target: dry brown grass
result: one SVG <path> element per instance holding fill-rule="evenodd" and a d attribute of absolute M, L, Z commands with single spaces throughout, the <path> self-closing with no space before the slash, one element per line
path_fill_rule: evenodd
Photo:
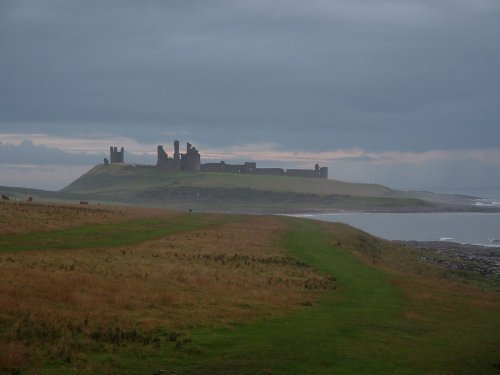
<path fill-rule="evenodd" d="M 434 304 L 439 303 L 446 299 L 451 301 L 460 299 L 466 301 L 469 305 L 500 312 L 500 301 L 498 297 L 498 292 L 486 290 L 482 290 L 472 286 L 460 284 L 450 281 L 431 278 L 421 278 L 408 276 L 407 278 L 399 278 L 392 281 L 399 287 L 406 291 L 411 300 L 416 301 L 416 303 L 429 302 Z"/>
<path fill-rule="evenodd" d="M 52 204 L 28 202 L 6 202 L 0 201 L 0 234 L 28 233 L 33 232 L 57 230 L 91 224 L 99 224 L 112 223 L 136 219 L 163 216 L 175 214 L 169 211 L 149 208 L 137 207 L 107 206 L 68 204 L 64 205 L 60 204 Z"/>
<path fill-rule="evenodd" d="M 166 237 L 136 245 L 110 249 L 90 249 L 67 252 L 54 251 L 26 252 L 0 255 L 0 320 L 6 328 L 0 345 L 13 348 L 22 346 L 17 356 L 10 350 L 0 358 L 0 366 L 28 360 L 33 353 L 29 348 L 30 343 L 45 341 L 59 351 L 77 353 L 79 348 L 68 349 L 75 345 L 76 337 L 82 335 L 90 342 L 113 336 L 106 330 L 115 329 L 135 337 L 135 332 L 149 332 L 160 327 L 171 330 L 200 325 L 225 325 L 271 315 L 280 314 L 303 305 L 310 305 L 320 291 L 331 287 L 330 279 L 317 273 L 310 267 L 284 255 L 281 239 L 287 229 L 279 218 L 267 217 L 248 217 L 243 221 Z"/>

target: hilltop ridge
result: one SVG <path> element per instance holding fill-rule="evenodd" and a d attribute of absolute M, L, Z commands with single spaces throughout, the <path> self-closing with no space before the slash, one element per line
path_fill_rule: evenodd
<path fill-rule="evenodd" d="M 385 211 L 392 212 L 447 210 L 467 207 L 471 209 L 472 199 L 465 197 L 419 192 L 403 192 L 378 184 L 352 183 L 328 179 L 313 179 L 305 177 L 270 175 L 259 175 L 217 172 L 189 171 L 163 171 L 151 166 L 128 164 L 109 164 L 96 166 L 61 190 L 61 194 L 72 194 L 94 200 L 109 201 L 178 209 L 192 208 L 200 210 L 226 212 L 293 212 L 347 210 Z"/>
<path fill-rule="evenodd" d="M 109 189 L 132 188 L 135 183 L 139 182 L 143 184 L 142 188 L 167 187 L 185 187 L 189 186 L 203 188 L 219 187 L 226 188 L 246 188 L 266 191 L 298 193 L 325 195 L 333 194 L 340 195 L 391 197 L 397 195 L 396 191 L 380 184 L 352 183 L 328 179 L 312 179 L 305 177 L 270 175 L 258 175 L 218 172 L 161 171 L 152 166 L 129 164 L 111 164 L 109 165 L 97 165 L 79 178 L 61 190 L 65 192 L 80 193 L 85 193 L 89 190 L 103 191 Z"/>

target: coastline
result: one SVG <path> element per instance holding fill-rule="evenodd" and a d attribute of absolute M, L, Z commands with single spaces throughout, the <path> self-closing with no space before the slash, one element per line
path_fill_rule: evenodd
<path fill-rule="evenodd" d="M 427 207 L 405 208 L 406 207 L 398 208 L 361 209 L 354 210 L 338 209 L 325 208 L 291 209 L 287 212 L 283 210 L 276 212 L 262 212 L 265 213 L 270 213 L 280 215 L 311 215 L 326 214 L 324 215 L 333 214 L 372 213 L 489 213 L 493 214 L 500 213 L 500 206 L 457 206 L 453 207 L 433 207 L 431 208 Z"/>
<path fill-rule="evenodd" d="M 93 204 L 129 204 L 177 210 L 191 209 L 200 212 L 255 214 L 268 214 L 307 215 L 349 213 L 500 213 L 500 205 L 483 203 L 486 199 L 472 196 L 446 196 L 442 194 L 425 193 L 421 200 L 405 197 L 406 193 L 393 197 L 376 197 L 336 195 L 321 196 L 313 194 L 265 191 L 252 189 L 188 187 L 138 191 L 124 189 L 111 194 L 105 192 L 76 192 L 54 191 L 16 187 L 0 186 L 0 191 L 16 201 L 25 201 L 31 196 L 35 201 L 77 203 L 83 200 Z"/>
<path fill-rule="evenodd" d="M 394 240 L 393 242 L 401 244 L 405 246 L 418 249 L 423 252 L 419 259 L 450 269 L 469 271 L 492 277 L 500 277 L 500 244 L 491 246 L 471 244 L 467 244 L 445 241 L 408 241 Z"/>

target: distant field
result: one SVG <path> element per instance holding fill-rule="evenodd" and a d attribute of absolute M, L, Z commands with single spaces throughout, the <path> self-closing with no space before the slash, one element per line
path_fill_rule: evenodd
<path fill-rule="evenodd" d="M 496 374 L 500 365 L 500 299 L 497 290 L 498 280 L 482 280 L 465 272 L 455 273 L 419 261 L 419 252 L 371 236 L 346 225 L 283 217 L 174 213 L 156 210 L 101 206 L 89 207 L 3 203 L 0 207 L 2 223 L 19 221 L 21 230 L 0 230 L 0 373 L 45 374 L 152 374 L 161 369 L 177 374 L 403 374 Z"/>

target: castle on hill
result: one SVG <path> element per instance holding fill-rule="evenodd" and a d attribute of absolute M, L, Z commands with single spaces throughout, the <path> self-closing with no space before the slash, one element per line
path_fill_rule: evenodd
<path fill-rule="evenodd" d="M 223 161 L 216 163 L 201 163 L 200 152 L 188 142 L 186 146 L 186 153 L 180 153 L 179 148 L 179 140 L 174 140 L 174 153 L 170 158 L 161 144 L 157 148 L 157 162 L 155 167 L 159 170 L 166 171 L 194 171 L 217 172 L 264 175 L 273 175 L 303 177 L 314 178 L 328 178 L 328 167 L 320 167 L 317 163 L 314 169 L 295 169 L 273 168 L 258 168 L 255 162 L 246 162 L 243 164 L 228 164 Z M 110 147 L 110 159 L 104 158 L 104 165 L 111 163 L 124 163 L 124 148 Z"/>

